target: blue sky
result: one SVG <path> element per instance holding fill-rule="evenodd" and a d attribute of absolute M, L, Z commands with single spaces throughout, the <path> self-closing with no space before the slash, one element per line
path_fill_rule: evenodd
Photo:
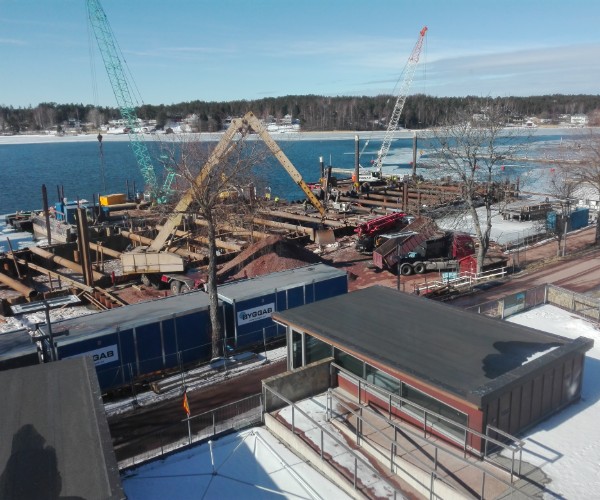
<path fill-rule="evenodd" d="M 103 5 L 144 103 L 167 104 L 193 100 L 222 101 L 294 94 L 345 95 L 373 95 L 392 92 L 423 26 L 429 29 L 411 91 L 437 96 L 522 96 L 558 93 L 571 94 L 600 94 L 600 0 L 361 0 L 102 0 Z M 27 106 L 45 102 L 117 105 L 94 41 L 90 45 L 84 0 L 0 0 L 0 105 Z"/>

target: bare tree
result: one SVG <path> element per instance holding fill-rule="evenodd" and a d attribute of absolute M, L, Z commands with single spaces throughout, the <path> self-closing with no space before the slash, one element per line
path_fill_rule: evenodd
<path fill-rule="evenodd" d="M 569 168 L 573 180 L 576 181 L 578 188 L 582 191 L 589 193 L 589 196 L 600 199 L 600 136 L 591 129 L 589 136 L 585 140 L 569 141 L 570 153 L 570 160 L 572 163 Z M 596 217 L 596 225 L 595 242 L 596 246 L 600 246 L 600 217 Z"/>
<path fill-rule="evenodd" d="M 549 224 L 545 220 L 547 232 L 555 237 L 557 241 L 557 256 L 560 256 L 562 249 L 562 255 L 566 255 L 566 241 L 571 204 L 572 204 L 578 184 L 568 164 L 561 164 L 551 168 L 551 176 L 549 184 L 549 194 L 556 198 L 556 204 L 560 206 L 560 211 L 555 213 L 556 216 L 553 224 Z"/>
<path fill-rule="evenodd" d="M 102 124 L 104 123 L 105 119 L 104 114 L 100 112 L 101 111 L 97 108 L 92 108 L 88 113 L 86 117 L 86 120 L 90 123 L 92 123 L 95 128 L 99 129 Z"/>
<path fill-rule="evenodd" d="M 32 110 L 32 116 L 35 126 L 39 130 L 45 130 L 50 128 L 55 122 L 56 116 L 56 112 L 55 108 L 45 105 L 39 105 Z"/>
<path fill-rule="evenodd" d="M 263 143 L 249 139 L 242 130 L 241 138 L 224 144 L 220 142 L 215 149 L 207 142 L 183 140 L 178 144 L 177 170 L 183 189 L 187 189 L 192 199 L 189 211 L 197 213 L 205 222 L 208 246 L 208 272 L 207 289 L 210 305 L 210 314 L 212 333 L 212 358 L 222 355 L 222 327 L 218 304 L 217 283 L 217 266 L 219 226 L 229 220 L 239 221 L 244 215 L 254 211 L 259 203 L 253 188 L 256 168 L 264 159 L 267 153 Z"/>
<path fill-rule="evenodd" d="M 450 177 L 460 184 L 464 206 L 455 210 L 454 214 L 462 219 L 467 213 L 472 219 L 474 230 L 479 243 L 477 257 L 478 272 L 482 270 L 485 258 L 490 246 L 493 214 L 492 205 L 504 195 L 506 180 L 503 169 L 504 162 L 520 154 L 528 141 L 519 130 L 505 128 L 506 114 L 500 106 L 492 102 L 481 108 L 468 107 L 466 111 L 456 113 L 447 124 L 433 131 L 431 144 L 437 163 L 434 172 L 441 177 Z"/>

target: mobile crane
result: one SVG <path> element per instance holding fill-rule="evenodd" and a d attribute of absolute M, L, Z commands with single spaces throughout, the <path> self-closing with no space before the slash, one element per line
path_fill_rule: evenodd
<path fill-rule="evenodd" d="M 144 180 L 146 193 L 145 197 L 160 203 L 166 203 L 176 173 L 171 169 L 167 169 L 163 187 L 159 188 L 153 163 L 147 146 L 142 137 L 137 131 L 139 127 L 139 122 L 136 112 L 136 108 L 117 45 L 116 39 L 104 10 L 99 0 L 87 0 L 87 10 L 89 22 L 92 28 L 122 117 L 126 123 L 127 131 L 134 154 Z"/>
<path fill-rule="evenodd" d="M 124 274 L 144 274 L 147 280 L 149 275 L 156 273 L 181 273 L 185 271 L 186 263 L 181 256 L 164 251 L 167 246 L 167 241 L 180 224 L 184 215 L 193 201 L 195 189 L 193 185 L 186 192 L 179 201 L 155 238 L 148 247 L 138 247 L 132 251 L 123 253 L 121 259 Z M 304 193 L 310 202 L 318 211 L 323 222 L 326 215 L 326 208 L 311 190 L 297 170 L 281 149 L 268 133 L 266 128 L 252 112 L 248 112 L 241 118 L 234 119 L 214 149 L 194 181 L 195 186 L 202 186 L 214 167 L 229 155 L 233 150 L 235 135 L 243 137 L 254 131 L 261 138 L 275 157 Z M 176 275 L 171 274 L 165 279 L 160 277 L 153 282 L 161 281 L 167 284 L 173 280 L 178 280 Z"/>
<path fill-rule="evenodd" d="M 357 226 L 355 230 L 358 236 L 355 245 L 356 250 L 362 253 L 368 253 L 372 252 L 375 246 L 375 240 L 377 236 L 387 231 L 400 229 L 410 223 L 414 218 L 402 212 L 395 212 L 379 217 L 372 219 Z"/>
<path fill-rule="evenodd" d="M 373 162 L 372 168 L 376 177 L 380 178 L 382 173 L 382 168 L 383 162 L 389 151 L 394 134 L 398 129 L 400 117 L 403 110 L 419 59 L 426 33 L 428 29 L 426 25 L 421 30 L 417 41 L 411 53 L 403 73 L 403 77 L 393 111 L 392 112 L 382 144 L 377 154 L 377 158 Z"/>

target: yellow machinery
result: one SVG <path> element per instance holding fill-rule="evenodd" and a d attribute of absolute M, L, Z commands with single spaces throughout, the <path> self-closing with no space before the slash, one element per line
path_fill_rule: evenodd
<path fill-rule="evenodd" d="M 148 247 L 139 247 L 130 252 L 122 253 L 121 258 L 124 273 L 136 273 L 183 272 L 185 267 L 183 257 L 163 251 L 167 241 L 180 224 L 183 216 L 194 199 L 194 188 L 190 187 L 177 204 L 156 237 Z M 238 132 L 242 137 L 254 131 L 264 142 L 283 167 L 302 190 L 312 205 L 319 211 L 321 218 L 325 219 L 326 209 L 304 181 L 301 175 L 277 144 L 267 132 L 266 128 L 252 112 L 248 112 L 242 118 L 234 119 L 213 151 L 194 182 L 196 186 L 201 186 L 215 166 L 230 153 L 232 140 Z"/>
<path fill-rule="evenodd" d="M 102 206 L 111 206 L 116 205 L 123 204 L 127 202 L 127 196 L 123 193 L 119 193 L 117 194 L 113 194 L 103 195 L 99 197 L 99 204 Z"/>

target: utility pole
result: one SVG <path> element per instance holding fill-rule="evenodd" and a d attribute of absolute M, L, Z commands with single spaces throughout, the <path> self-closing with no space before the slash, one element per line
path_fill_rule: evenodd
<path fill-rule="evenodd" d="M 52 362 L 58 361 L 58 357 L 55 342 L 55 337 L 60 336 L 69 336 L 69 330 L 65 330 L 55 335 L 52 330 L 52 327 L 50 317 L 50 305 L 45 299 L 43 300 L 45 312 L 45 316 L 47 328 L 47 335 L 36 335 L 33 339 L 37 341 L 40 340 L 47 340 L 50 345 L 50 357 Z M 37 328 L 37 332 L 41 333 L 41 331 L 38 324 Z"/>

